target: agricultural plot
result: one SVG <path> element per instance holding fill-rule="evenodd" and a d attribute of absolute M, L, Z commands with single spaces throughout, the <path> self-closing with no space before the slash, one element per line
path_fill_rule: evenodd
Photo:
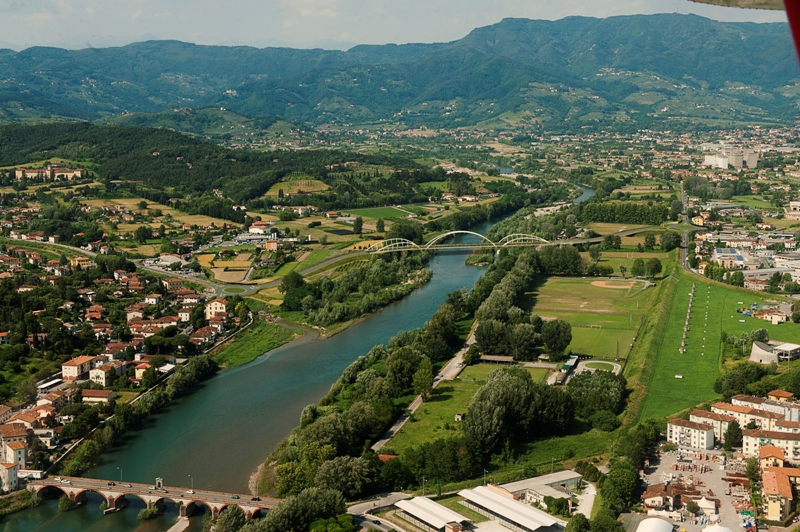
<path fill-rule="evenodd" d="M 408 213 L 393 207 L 378 207 L 374 208 L 356 209 L 348 212 L 349 215 L 354 216 L 360 216 L 366 218 L 371 218 L 376 219 L 380 218 L 387 219 L 408 217 Z"/>
<path fill-rule="evenodd" d="M 170 215 L 175 222 L 205 227 L 213 223 L 218 227 L 232 222 L 220 219 L 202 215 L 190 215 L 177 210 L 171 207 L 140 198 L 120 198 L 118 199 L 110 199 L 88 200 L 82 202 L 88 205 L 99 208 L 105 205 L 121 205 L 135 212 L 139 212 L 138 204 L 143 200 L 148 204 L 147 211 L 161 210 L 163 216 L 157 222 L 149 225 L 156 227 L 163 223 L 163 218 Z M 124 231 L 131 230 L 127 226 L 120 225 L 120 231 Z M 132 226 L 133 230 L 139 225 L 134 223 Z"/>
<path fill-rule="evenodd" d="M 677 292 L 669 312 L 669 319 L 660 345 L 654 345 L 653 350 L 656 354 L 654 374 L 640 414 L 640 419 L 665 417 L 702 402 L 714 399 L 717 395 L 713 389 L 714 380 L 719 376 L 722 355 L 721 332 L 738 335 L 760 328 L 768 329 L 771 339 L 795 343 L 800 342 L 800 325 L 792 323 L 773 325 L 763 320 L 744 316 L 736 312 L 736 308 L 749 307 L 753 302 L 762 305 L 774 303 L 777 299 L 764 294 L 708 282 L 679 271 L 678 280 L 668 279 L 663 282 L 678 283 Z M 688 312 L 693 283 L 696 285 L 691 312 Z M 683 336 L 688 313 L 689 323 L 684 345 Z"/>
<path fill-rule="evenodd" d="M 526 296 L 525 307 L 546 319 L 561 319 L 571 323 L 573 339 L 568 349 L 574 352 L 610 359 L 627 356 L 632 341 L 646 311 L 652 303 L 655 291 L 651 289 L 644 289 L 644 283 L 639 281 L 593 281 L 589 279 L 551 277 L 541 279 Z"/>
<path fill-rule="evenodd" d="M 297 194 L 319 192 L 328 190 L 330 187 L 322 181 L 309 178 L 310 177 L 302 177 L 296 178 L 290 177 L 288 180 L 277 183 L 271 187 L 264 197 L 278 197 L 281 190 L 286 194 Z"/>

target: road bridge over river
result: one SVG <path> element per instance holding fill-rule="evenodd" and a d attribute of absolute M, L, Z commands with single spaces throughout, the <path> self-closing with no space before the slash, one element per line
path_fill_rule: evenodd
<path fill-rule="evenodd" d="M 67 496 L 73 503 L 81 503 L 85 501 L 87 492 L 93 492 L 102 496 L 107 506 L 106 512 L 115 512 L 125 507 L 128 503 L 127 497 L 136 497 L 142 500 L 149 509 L 163 506 L 167 501 L 171 501 L 178 507 L 181 517 L 190 516 L 202 507 L 208 508 L 215 520 L 223 510 L 230 506 L 238 506 L 249 519 L 262 515 L 282 502 L 278 499 L 251 497 L 251 495 L 211 491 L 199 489 L 195 490 L 161 485 L 160 480 L 154 485 L 134 483 L 126 483 L 78 477 L 56 477 L 44 479 L 29 480 L 26 488 L 38 497 L 44 497 L 49 492 L 60 492 Z"/>
<path fill-rule="evenodd" d="M 585 244 L 600 243 L 604 240 L 603 236 L 587 238 L 578 238 L 549 241 L 535 235 L 525 234 L 514 234 L 508 235 L 496 243 L 485 236 L 475 232 L 459 230 L 444 233 L 423 244 L 418 244 L 403 238 L 395 238 L 378 241 L 368 246 L 365 251 L 372 254 L 388 253 L 402 251 L 426 251 L 466 249 L 470 250 L 481 249 L 488 249 L 496 252 L 503 248 L 522 247 L 565 246 Z M 660 226 L 646 226 L 627 230 L 616 233 L 610 236 L 629 236 L 639 233 L 666 229 Z M 452 243 L 446 242 L 452 236 L 465 235 L 478 237 L 477 241 Z"/>

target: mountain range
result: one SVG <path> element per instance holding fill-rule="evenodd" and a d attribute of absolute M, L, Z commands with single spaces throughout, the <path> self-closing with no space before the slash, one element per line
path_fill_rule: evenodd
<path fill-rule="evenodd" d="M 94 120 L 124 113 L 133 122 L 138 113 L 152 113 L 175 107 L 186 108 L 221 107 L 249 117 L 279 117 L 309 126 L 395 124 L 399 126 L 541 128 L 550 131 L 568 131 L 598 127 L 625 128 L 736 125 L 746 123 L 793 123 L 797 120 L 800 73 L 787 24 L 724 23 L 692 15 L 665 14 L 597 18 L 571 17 L 556 21 L 506 19 L 450 43 L 356 46 L 346 51 L 310 49 L 203 46 L 174 41 L 149 41 L 121 47 L 77 50 L 37 47 L 22 51 L 0 50 L 0 121 L 10 122 L 52 118 Z"/>

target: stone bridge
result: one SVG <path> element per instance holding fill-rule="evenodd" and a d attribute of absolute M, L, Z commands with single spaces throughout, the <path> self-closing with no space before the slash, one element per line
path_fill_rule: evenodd
<path fill-rule="evenodd" d="M 49 493 L 60 492 L 68 497 L 73 502 L 79 504 L 85 502 L 87 492 L 95 492 L 104 498 L 107 508 L 106 513 L 118 511 L 128 504 L 128 497 L 137 497 L 145 503 L 148 509 L 165 506 L 166 501 L 171 501 L 178 507 L 181 517 L 191 516 L 201 507 L 207 508 L 215 520 L 223 510 L 230 506 L 238 506 L 249 519 L 262 516 L 282 501 L 278 499 L 253 497 L 247 494 L 240 494 L 202 490 L 188 490 L 183 488 L 163 486 L 158 478 L 155 485 L 128 483 L 73 477 L 55 477 L 38 480 L 29 480 L 26 488 L 39 498 L 44 498 Z"/>

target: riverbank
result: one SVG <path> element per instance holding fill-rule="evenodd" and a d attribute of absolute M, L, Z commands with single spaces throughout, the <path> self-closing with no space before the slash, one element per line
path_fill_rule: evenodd
<path fill-rule="evenodd" d="M 283 321 L 276 323 L 271 323 L 259 317 L 254 317 L 255 322 L 240 334 L 232 338 L 212 351 L 210 355 L 222 368 L 232 368 L 249 363 L 265 353 L 304 336 L 304 329 L 292 323 Z"/>

